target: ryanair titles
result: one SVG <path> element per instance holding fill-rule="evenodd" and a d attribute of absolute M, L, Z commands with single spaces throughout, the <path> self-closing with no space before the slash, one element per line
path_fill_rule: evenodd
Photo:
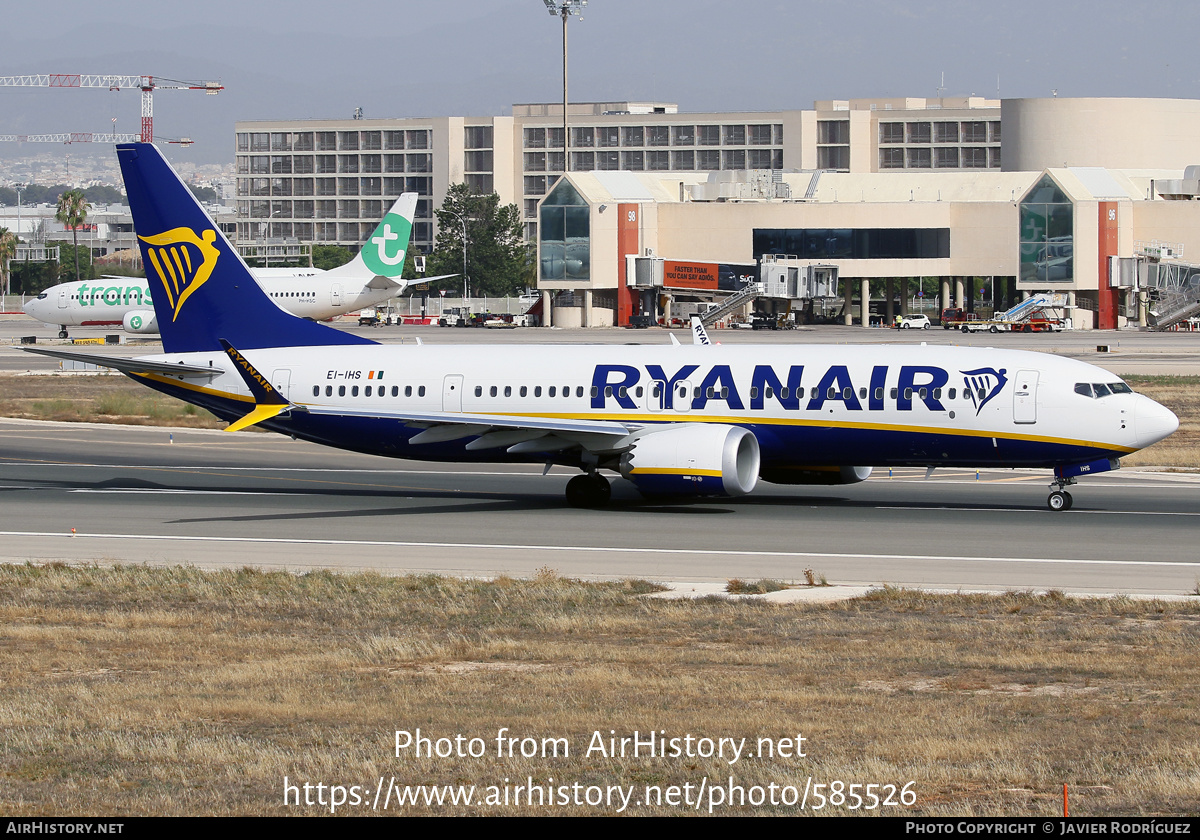
<path fill-rule="evenodd" d="M 930 411 L 946 411 L 941 401 L 942 389 L 951 386 L 961 387 L 978 411 L 1000 393 L 1008 381 L 1005 369 L 983 368 L 952 373 L 938 367 L 922 365 L 877 366 L 851 374 L 847 365 L 831 365 L 818 374 L 810 371 L 806 379 L 805 365 L 791 365 L 785 370 L 766 365 L 755 366 L 748 380 L 738 381 L 729 365 L 702 366 L 689 364 L 670 372 L 659 365 L 635 367 L 630 365 L 596 365 L 592 378 L 591 409 L 605 409 L 614 406 L 629 410 L 638 410 L 634 389 L 640 385 L 648 386 L 652 410 L 705 410 L 711 402 L 721 402 L 730 410 L 762 410 L 771 402 L 788 411 L 821 410 L 827 402 L 837 402 L 850 411 L 912 410 L 917 402 Z"/>

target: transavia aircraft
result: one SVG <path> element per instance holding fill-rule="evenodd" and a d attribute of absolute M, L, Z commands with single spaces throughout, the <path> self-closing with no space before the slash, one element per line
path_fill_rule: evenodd
<path fill-rule="evenodd" d="M 401 278 L 417 201 L 416 193 L 402 193 L 353 261 L 329 271 L 312 268 L 263 268 L 249 269 L 270 300 L 292 314 L 315 320 L 325 320 L 344 313 L 383 303 L 401 293 L 409 283 Z M 152 301 L 151 280 L 111 276 L 93 280 L 57 284 L 26 303 L 23 311 L 41 322 L 60 326 L 59 338 L 66 338 L 68 326 L 122 325 L 126 332 L 152 335 L 160 332 Z M 163 248 L 150 241 L 153 263 L 145 263 L 158 275 L 180 283 L 192 268 L 186 261 L 192 254 L 185 248 Z M 455 275 L 442 275 L 421 280 L 427 282 Z"/>
<path fill-rule="evenodd" d="M 572 466 L 582 470 L 566 487 L 572 506 L 602 506 L 610 496 L 606 470 L 628 478 L 644 495 L 733 496 L 751 492 L 759 480 L 782 484 L 842 484 L 864 481 L 873 467 L 899 465 L 934 467 L 1040 467 L 1054 470 L 1050 509 L 1068 510 L 1072 498 L 1064 489 L 1082 475 L 1116 469 L 1120 457 L 1171 435 L 1179 423 L 1168 409 L 1132 391 L 1113 374 L 1078 361 L 1023 351 L 923 346 L 720 346 L 701 343 L 654 346 L 492 347 L 386 346 L 284 313 L 251 282 L 247 268 L 152 144 L 118 145 L 118 154 L 151 282 L 165 353 L 136 359 L 116 359 L 48 350 L 33 351 L 110 366 L 151 387 L 203 407 L 230 421 L 229 432 L 255 425 L 321 444 L 391 457 L 445 461 L 519 461 Z M 176 272 L 158 271 L 170 254 Z"/>

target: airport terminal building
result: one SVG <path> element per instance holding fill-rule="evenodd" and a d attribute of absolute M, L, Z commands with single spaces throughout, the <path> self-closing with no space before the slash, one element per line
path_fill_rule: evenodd
<path fill-rule="evenodd" d="M 1074 326 L 1112 328 L 1145 317 L 1136 291 L 1148 260 L 1200 258 L 1200 184 L 1184 170 L 1200 161 L 1191 138 L 1200 136 L 1200 101 L 1157 99 L 961 99 L 824 100 L 808 111 L 684 114 L 672 103 L 575 103 L 569 113 L 570 148 L 564 150 L 561 105 L 517 105 L 504 117 L 237 123 L 237 243 L 286 239 L 358 247 L 397 194 L 409 190 L 421 195 L 412 240 L 418 251 L 433 247 L 436 209 L 451 184 L 462 182 L 522 207 L 528 241 L 537 245 L 544 320 L 586 325 L 623 324 L 636 315 L 665 316 L 675 299 L 721 299 L 737 289 L 712 277 L 763 272 L 766 264 L 795 278 L 821 270 L 837 282 L 821 293 L 846 300 L 845 317 L 867 321 L 871 296 L 904 306 L 909 278 L 940 277 L 942 304 L 972 305 L 975 285 L 987 286 L 995 302 L 1045 290 L 1063 294 Z"/>

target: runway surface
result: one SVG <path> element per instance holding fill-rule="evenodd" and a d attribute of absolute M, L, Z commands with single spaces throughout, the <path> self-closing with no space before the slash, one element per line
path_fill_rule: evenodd
<path fill-rule="evenodd" d="M 331 450 L 273 435 L 0 420 L 0 560 L 184 563 L 205 567 L 328 568 L 528 576 L 543 566 L 577 577 L 639 577 L 680 581 L 774 578 L 802 580 L 806 568 L 839 583 L 1003 590 L 1056 588 L 1075 593 L 1188 594 L 1198 585 L 1200 562 L 1195 546 L 1200 520 L 1200 477 L 1123 471 L 1086 480 L 1074 488 L 1075 508 L 1063 514 L 1045 510 L 1048 473 L 1032 471 L 938 471 L 927 481 L 922 470 L 879 471 L 866 483 L 842 487 L 785 487 L 761 483 L 749 497 L 677 505 L 646 502 L 626 482 L 615 480 L 613 505 L 604 511 L 579 511 L 566 506 L 562 491 L 572 471 L 556 469 L 544 477 L 540 466 L 447 465 L 388 460 Z"/>

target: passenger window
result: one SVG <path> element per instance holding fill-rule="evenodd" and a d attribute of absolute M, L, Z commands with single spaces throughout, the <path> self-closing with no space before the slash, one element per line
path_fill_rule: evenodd
<path fill-rule="evenodd" d="M 622 398 L 626 398 L 628 394 L 627 386 L 620 386 L 618 390 L 618 397 Z"/>
<path fill-rule="evenodd" d="M 895 400 L 898 396 L 898 388 L 892 388 L 890 392 L 890 398 Z"/>
<path fill-rule="evenodd" d="M 338 397 L 344 397 L 346 393 L 346 388 L 343 384 L 338 387 Z"/>
<path fill-rule="evenodd" d="M 605 397 L 613 397 L 613 391 L 612 386 L 605 386 L 604 393 Z"/>
<path fill-rule="evenodd" d="M 811 389 L 810 398 L 816 400 L 819 394 L 819 390 L 816 386 Z"/>
<path fill-rule="evenodd" d="M 729 392 L 728 386 L 721 389 L 721 399 L 728 400 Z"/>
<path fill-rule="evenodd" d="M 884 388 L 876 388 L 874 394 L 876 400 L 882 400 L 884 396 Z"/>
<path fill-rule="evenodd" d="M 935 388 L 933 391 L 933 395 L 934 399 L 940 400 L 942 392 L 940 388 Z"/>
<path fill-rule="evenodd" d="M 577 386 L 576 391 L 576 396 L 582 398 L 584 394 L 584 390 L 583 386 Z"/>
<path fill-rule="evenodd" d="M 758 390 L 757 386 L 752 386 L 750 390 L 750 397 L 753 401 L 753 399 L 757 399 L 758 395 Z"/>
<path fill-rule="evenodd" d="M 905 388 L 904 391 L 904 400 L 911 400 L 913 393 L 912 388 Z"/>
<path fill-rule="evenodd" d="M 425 396 L 426 391 L 426 387 L 423 385 L 418 387 L 418 396 L 422 397 Z"/>
<path fill-rule="evenodd" d="M 827 391 L 827 399 L 834 399 L 836 392 L 835 390 L 831 385 Z"/>
<path fill-rule="evenodd" d="M 853 389 L 849 387 L 845 387 L 843 390 L 843 400 L 849 401 L 853 396 Z"/>
<path fill-rule="evenodd" d="M 923 400 L 927 399 L 928 392 L 927 388 L 919 388 L 919 397 Z"/>
<path fill-rule="evenodd" d="M 521 397 L 526 397 L 527 395 L 527 386 L 521 386 L 520 389 L 520 393 L 519 391 Z"/>
<path fill-rule="evenodd" d="M 368 397 L 372 395 L 372 386 L 367 385 L 365 389 L 364 395 Z"/>
<path fill-rule="evenodd" d="M 380 385 L 377 392 L 379 397 L 386 397 L 386 387 Z"/>
<path fill-rule="evenodd" d="M 548 391 L 548 397 L 556 397 L 556 386 L 549 386 Z"/>
<path fill-rule="evenodd" d="M 643 396 L 644 390 L 642 386 L 637 386 L 635 393 L 637 398 L 641 398 Z"/>
<path fill-rule="evenodd" d="M 320 392 L 320 386 L 318 385 L 314 385 L 313 388 L 313 396 L 315 397 L 319 396 Z"/>
<path fill-rule="evenodd" d="M 399 394 L 399 387 L 394 385 L 393 385 L 391 389 L 391 396 L 396 398 Z"/>
<path fill-rule="evenodd" d="M 948 394 L 948 398 L 953 401 L 956 397 L 956 388 L 950 388 Z"/>
<path fill-rule="evenodd" d="M 787 387 L 781 387 L 779 394 L 781 399 L 788 399 L 790 395 L 790 389 Z M 802 397 L 802 389 L 797 389 L 797 398 Z"/>
<path fill-rule="evenodd" d="M 497 386 L 492 385 L 494 386 L 490 386 L 489 393 L 491 397 L 496 397 L 498 394 L 498 390 Z"/>
<path fill-rule="evenodd" d="M 535 386 L 534 391 L 534 396 L 539 398 L 542 394 L 542 386 Z"/>
<path fill-rule="evenodd" d="M 333 386 L 326 386 L 325 394 L 328 398 L 328 396 L 332 396 L 333 390 Z"/>
<path fill-rule="evenodd" d="M 512 393 L 512 387 L 506 385 L 504 388 L 504 397 L 511 397 Z"/>
<path fill-rule="evenodd" d="M 353 385 L 351 391 L 351 396 L 356 398 L 359 394 L 359 386 Z"/>
<path fill-rule="evenodd" d="M 715 392 L 713 387 L 708 387 L 706 390 L 705 395 L 708 400 L 714 398 Z"/>
<path fill-rule="evenodd" d="M 867 399 L 867 388 L 861 387 L 859 393 L 860 399 Z"/>

